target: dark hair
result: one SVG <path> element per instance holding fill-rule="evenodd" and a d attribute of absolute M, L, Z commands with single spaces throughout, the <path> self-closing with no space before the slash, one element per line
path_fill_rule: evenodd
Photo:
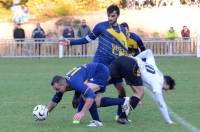
<path fill-rule="evenodd" d="M 59 82 L 65 78 L 61 77 L 63 76 L 55 75 L 52 80 L 51 82 L 51 86 L 55 85 L 54 84 Z"/>
<path fill-rule="evenodd" d="M 175 85 L 176 85 L 175 82 L 175 80 L 171 77 L 167 75 L 165 75 L 164 78 L 165 82 L 169 85 L 169 89 L 172 90 L 173 90 Z"/>
<path fill-rule="evenodd" d="M 118 6 L 113 4 L 111 5 L 107 8 L 107 13 L 108 15 L 114 12 L 115 11 L 116 11 L 118 16 L 120 15 L 120 10 Z"/>
<path fill-rule="evenodd" d="M 120 26 L 125 27 L 129 29 L 129 27 L 127 23 L 125 22 L 124 22 L 120 24 Z"/>

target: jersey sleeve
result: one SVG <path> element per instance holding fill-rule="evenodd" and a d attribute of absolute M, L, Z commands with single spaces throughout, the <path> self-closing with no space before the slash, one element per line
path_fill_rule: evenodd
<path fill-rule="evenodd" d="M 59 92 L 56 92 L 52 99 L 53 102 L 58 103 L 62 100 L 63 93 Z"/>
<path fill-rule="evenodd" d="M 88 43 L 96 39 L 101 33 L 101 25 L 99 24 L 97 24 L 94 28 L 92 32 L 88 35 L 85 37 L 78 39 L 70 39 L 70 44 L 73 45 L 80 45 Z"/>
<path fill-rule="evenodd" d="M 143 51 L 146 49 L 141 38 L 138 36 L 137 35 L 137 40 L 138 46 L 142 52 Z"/>

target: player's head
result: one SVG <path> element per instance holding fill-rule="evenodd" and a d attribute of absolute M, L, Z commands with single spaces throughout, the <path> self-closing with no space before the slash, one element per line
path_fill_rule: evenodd
<path fill-rule="evenodd" d="M 115 24 L 116 23 L 118 18 L 120 14 L 120 10 L 118 6 L 113 4 L 114 5 L 110 5 L 107 9 L 108 20 L 111 25 Z"/>
<path fill-rule="evenodd" d="M 127 23 L 125 22 L 124 22 L 120 24 L 121 26 L 125 28 L 125 29 L 129 31 L 129 27 Z"/>
<path fill-rule="evenodd" d="M 55 91 L 58 91 L 64 93 L 66 91 L 67 83 L 65 78 L 61 76 L 57 75 L 55 76 L 54 76 L 51 82 L 51 85 Z"/>
<path fill-rule="evenodd" d="M 163 89 L 166 90 L 173 90 L 175 85 L 175 80 L 171 77 L 167 75 L 165 75 L 164 78 L 164 84 Z"/>

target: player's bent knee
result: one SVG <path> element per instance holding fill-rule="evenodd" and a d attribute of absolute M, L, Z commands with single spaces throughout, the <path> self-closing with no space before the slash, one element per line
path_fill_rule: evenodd
<path fill-rule="evenodd" d="M 88 88 L 87 88 L 83 95 L 87 98 L 90 98 L 95 99 L 96 95 L 95 97 L 95 94 L 92 89 Z"/>

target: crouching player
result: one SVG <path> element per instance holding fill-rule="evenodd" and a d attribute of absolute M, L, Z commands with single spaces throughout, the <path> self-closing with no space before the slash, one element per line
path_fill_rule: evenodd
<path fill-rule="evenodd" d="M 105 91 L 105 87 L 107 83 L 109 76 L 109 71 L 108 67 L 104 66 L 103 64 L 97 63 L 89 63 L 91 64 L 86 64 L 79 67 L 75 68 L 71 71 L 67 73 L 65 78 L 61 76 L 54 76 L 52 80 L 51 84 L 53 88 L 56 92 L 54 96 L 48 105 L 48 112 L 51 112 L 57 105 L 61 100 L 64 93 L 68 91 L 74 90 L 79 93 L 81 93 L 81 99 L 83 103 L 80 103 L 80 107 L 78 108 L 78 112 L 74 115 L 73 119 L 77 121 L 79 121 L 85 116 L 86 112 L 90 111 L 93 121 L 89 126 L 103 126 L 99 118 L 97 111 L 96 103 L 94 103 L 96 96 L 95 92 L 96 93 Z M 128 110 L 129 104 L 129 97 L 121 99 L 115 98 L 101 98 L 101 102 L 100 106 L 107 107 L 107 106 L 118 105 L 122 105 L 122 111 L 127 113 L 126 110 Z"/>
<path fill-rule="evenodd" d="M 162 115 L 166 123 L 171 124 L 173 124 L 173 122 L 170 117 L 168 111 L 167 106 L 163 97 L 162 91 L 165 90 L 165 91 L 174 89 L 175 83 L 174 79 L 169 76 L 164 76 L 162 72 L 160 71 L 156 65 L 155 60 L 155 59 L 151 50 L 149 49 L 142 52 L 134 58 L 136 59 L 141 72 L 142 79 L 144 83 L 151 87 L 155 96 L 156 101 Z M 141 60 L 146 60 L 145 62 Z"/>

